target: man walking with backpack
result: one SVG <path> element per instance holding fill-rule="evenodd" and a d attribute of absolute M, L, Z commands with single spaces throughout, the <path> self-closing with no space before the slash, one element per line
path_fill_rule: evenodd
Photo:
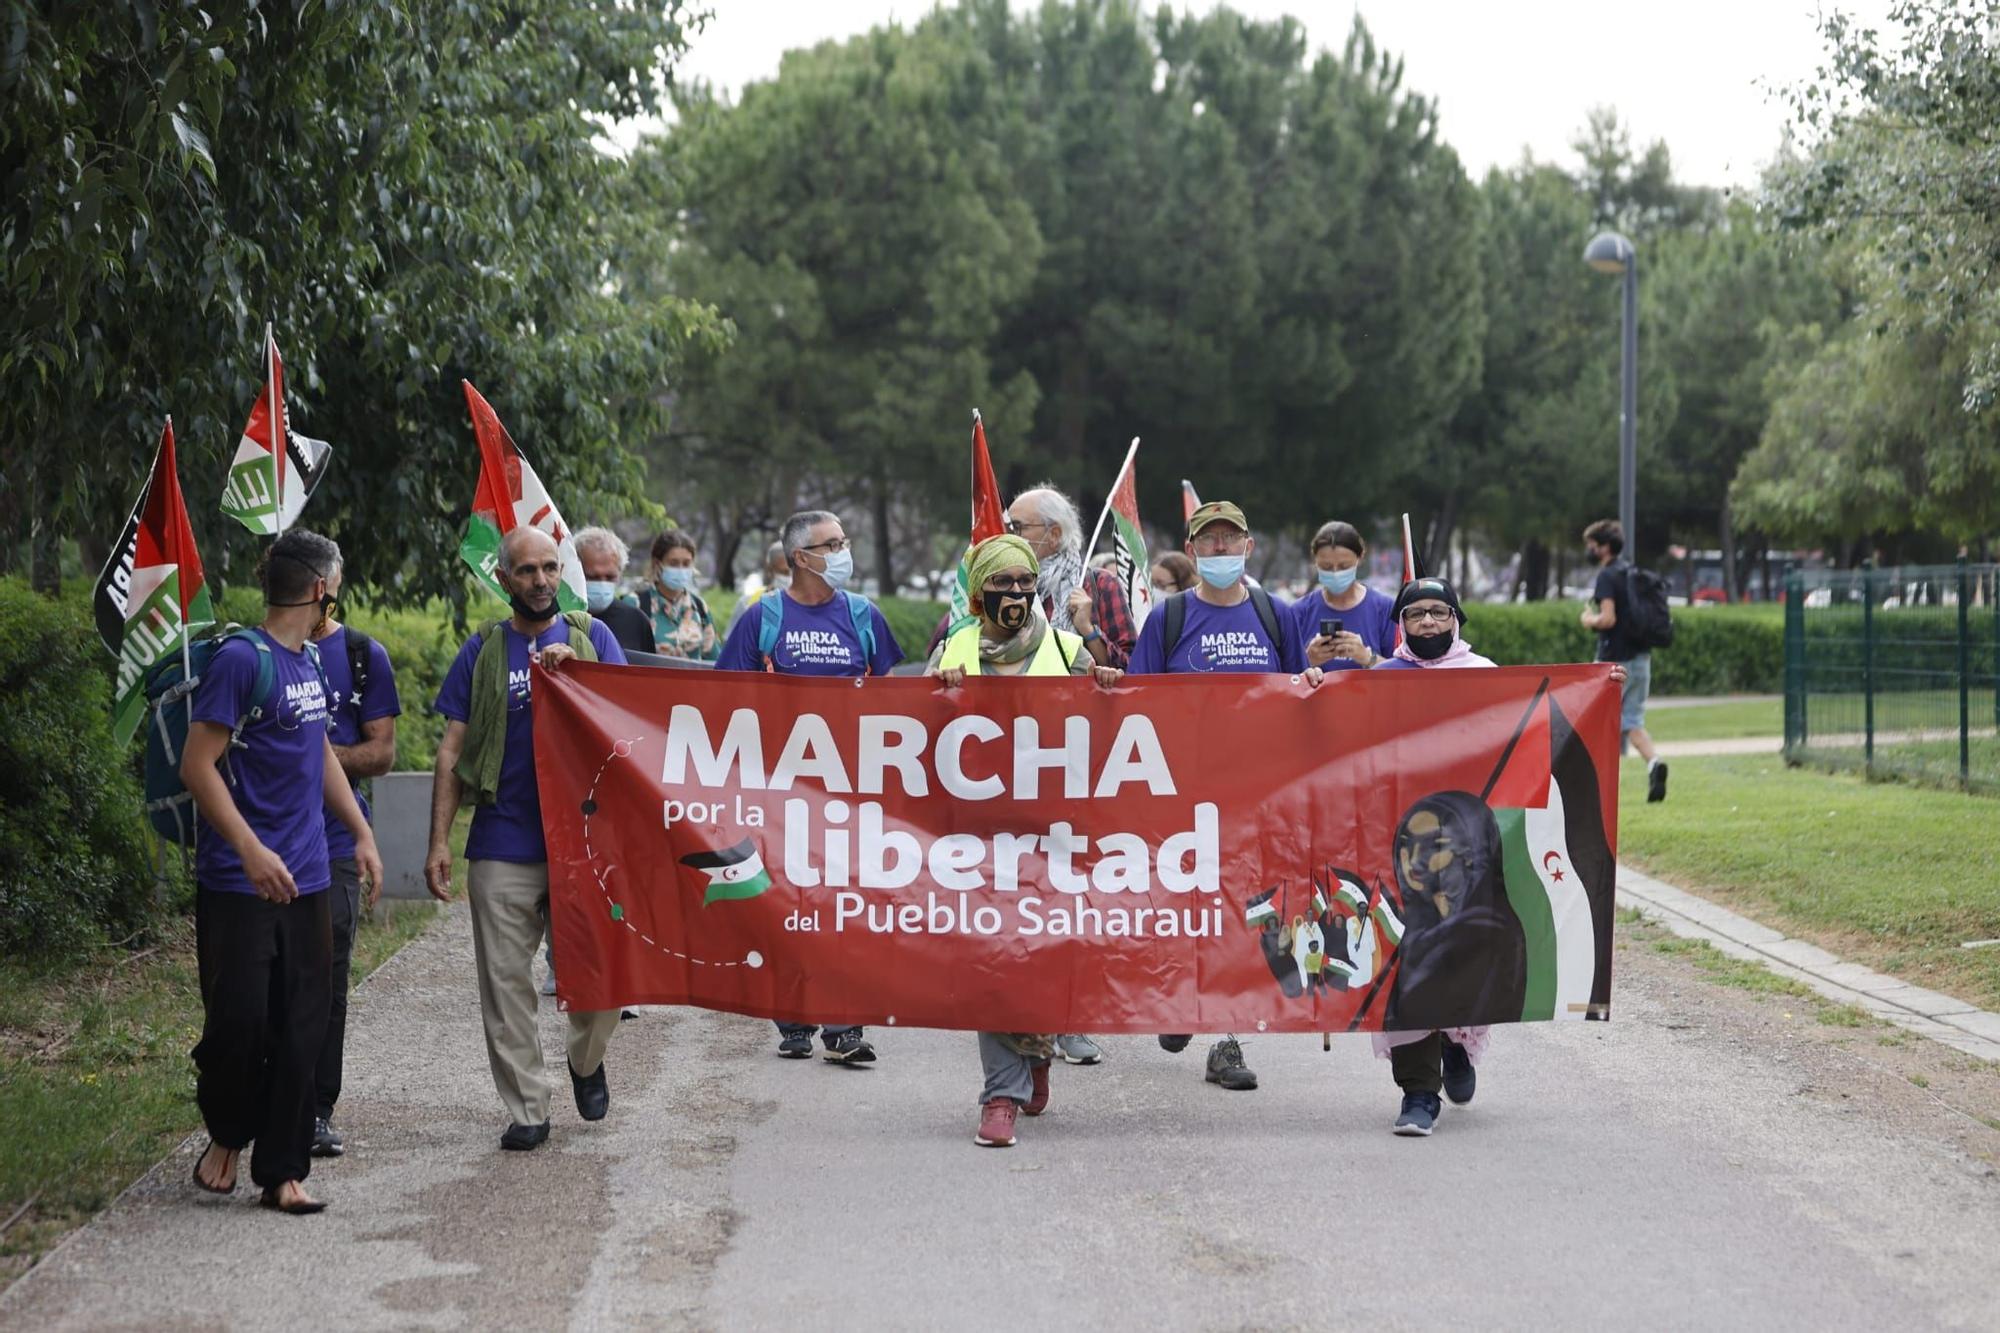
<path fill-rule="evenodd" d="M 1301 676 L 1316 688 L 1324 677 L 1320 668 L 1308 666 L 1298 622 L 1274 603 L 1265 590 L 1245 582 L 1245 563 L 1254 546 L 1243 511 L 1233 502 L 1219 501 L 1201 505 L 1187 520 L 1186 554 L 1194 560 L 1198 578 L 1194 589 L 1167 597 L 1146 619 L 1130 658 L 1128 674 L 1203 673 L 1281 673 Z M 1255 1090 L 1258 1079 L 1245 1063 L 1237 1038 L 1226 1036 L 1208 1051 L 1205 1078 L 1227 1090 Z M 1161 1034 L 1157 1041 L 1169 1053 L 1184 1050 L 1193 1038 L 1187 1034 Z"/>
<path fill-rule="evenodd" d="M 267 616 L 259 629 L 229 634 L 208 660 L 195 690 L 180 776 L 201 814 L 196 839 L 196 935 L 205 1024 L 196 1049 L 197 1101 L 212 1140 L 193 1170 L 196 1186 L 215 1194 L 234 1192 L 240 1152 L 254 1140 L 251 1179 L 263 1189 L 262 1204 L 288 1214 L 319 1213 L 325 1206 L 305 1193 L 313 1126 L 314 1071 L 329 1013 L 331 932 L 325 814 L 330 809 L 352 836 L 358 877 L 373 887 L 382 873 L 372 832 L 342 773 L 328 737 L 326 680 L 308 636 L 329 608 L 342 557 L 333 541 L 295 528 L 268 548 L 263 577 Z"/>
<path fill-rule="evenodd" d="M 880 611 L 861 594 L 847 590 L 854 574 L 854 557 L 838 516 L 828 511 L 805 511 L 789 517 L 781 531 L 782 549 L 792 575 L 789 586 L 767 594 L 736 616 L 716 663 L 716 669 L 838 677 L 883 676 L 902 659 L 902 652 Z M 876 1054 L 859 1026 L 826 1026 L 818 1029 L 827 1061 L 852 1067 L 874 1062 Z M 779 1056 L 792 1059 L 810 1059 L 815 1025 L 779 1023 Z"/>
<path fill-rule="evenodd" d="M 1672 631 L 1661 581 L 1648 571 L 1640 570 L 1622 558 L 1625 538 L 1621 523 L 1607 518 L 1593 523 L 1583 531 L 1587 558 L 1599 567 L 1589 607 L 1580 614 L 1581 624 L 1599 635 L 1595 661 L 1625 664 L 1628 672 L 1622 686 L 1621 747 L 1627 739 L 1648 764 L 1648 802 L 1660 802 L 1666 797 L 1668 771 L 1643 723 L 1650 689 L 1651 648 L 1671 643 Z"/>
<path fill-rule="evenodd" d="M 382 644 L 334 618 L 335 607 L 328 607 L 312 633 L 328 688 L 328 732 L 334 755 L 364 818 L 373 818 L 358 783 L 388 773 L 394 765 L 396 720 L 401 711 L 392 664 Z M 316 1095 L 312 1155 L 322 1157 L 342 1156 L 345 1144 L 331 1124 L 333 1110 L 341 1090 L 346 1018 L 352 955 L 360 911 L 374 905 L 380 884 L 370 884 L 364 894 L 356 863 L 354 838 L 330 805 L 326 810 L 325 827 L 331 878 L 329 897 L 332 936 L 329 1016 L 315 1074 Z M 343 580 L 343 570 L 336 568 L 327 593 L 338 602 Z"/>

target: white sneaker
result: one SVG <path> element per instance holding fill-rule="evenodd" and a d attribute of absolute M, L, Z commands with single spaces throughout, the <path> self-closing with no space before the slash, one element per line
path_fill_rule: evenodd
<path fill-rule="evenodd" d="M 552 971 L 547 974 L 540 987 L 540 995 L 554 997 L 557 992 L 555 975 Z"/>

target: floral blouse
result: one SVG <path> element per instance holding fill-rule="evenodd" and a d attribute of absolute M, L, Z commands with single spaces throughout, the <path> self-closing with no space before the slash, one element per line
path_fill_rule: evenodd
<path fill-rule="evenodd" d="M 656 588 L 648 590 L 641 603 L 648 603 L 659 653 L 712 662 L 719 656 L 721 646 L 709 608 L 699 595 L 691 590 L 669 603 Z"/>

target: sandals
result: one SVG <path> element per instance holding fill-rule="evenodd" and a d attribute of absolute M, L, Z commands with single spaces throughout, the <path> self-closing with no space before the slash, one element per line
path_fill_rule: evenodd
<path fill-rule="evenodd" d="M 232 1169 L 230 1184 L 226 1186 L 212 1185 L 202 1178 L 201 1167 L 207 1159 L 210 1151 L 218 1147 L 212 1139 L 195 1161 L 192 1173 L 193 1183 L 203 1191 L 219 1195 L 230 1195 L 235 1193 L 236 1174 Z"/>
<path fill-rule="evenodd" d="M 294 1216 L 312 1215 L 325 1211 L 327 1205 L 323 1200 L 302 1199 L 289 1203 L 281 1202 L 279 1187 L 265 1189 L 260 1199 L 260 1206 Z"/>

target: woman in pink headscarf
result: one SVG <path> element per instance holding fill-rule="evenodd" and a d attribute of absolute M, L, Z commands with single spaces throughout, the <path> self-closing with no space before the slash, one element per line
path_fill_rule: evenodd
<path fill-rule="evenodd" d="M 1406 922 L 1405 950 L 1433 931 L 1442 939 L 1456 919 L 1489 928 L 1482 933 L 1504 941 L 1504 896 L 1482 891 L 1485 879 L 1497 877 L 1497 833 L 1489 811 L 1482 822 L 1474 811 L 1429 810 L 1432 797 L 1412 808 L 1399 827 L 1396 850 L 1398 875 L 1406 895 L 1405 910 L 1415 917 L 1430 916 L 1429 930 Z M 1489 1044 L 1489 1025 L 1373 1033 L 1375 1055 L 1388 1058 L 1404 1099 L 1392 1132 L 1406 1136 L 1429 1136 L 1442 1109 L 1441 1093 L 1458 1106 L 1471 1102 L 1476 1088 L 1476 1067 Z M 1455 592 L 1447 580 L 1428 577 L 1407 582 L 1396 599 L 1393 614 L 1401 640 L 1375 670 L 1416 670 L 1491 667 L 1497 664 L 1473 651 L 1461 634 L 1465 616 Z M 1412 897 L 1443 899 L 1444 912 L 1413 908 Z M 1435 950 L 1441 960 L 1450 958 L 1456 942 L 1445 940 Z M 1397 983 L 1403 992 L 1411 964 L 1406 957 Z"/>

